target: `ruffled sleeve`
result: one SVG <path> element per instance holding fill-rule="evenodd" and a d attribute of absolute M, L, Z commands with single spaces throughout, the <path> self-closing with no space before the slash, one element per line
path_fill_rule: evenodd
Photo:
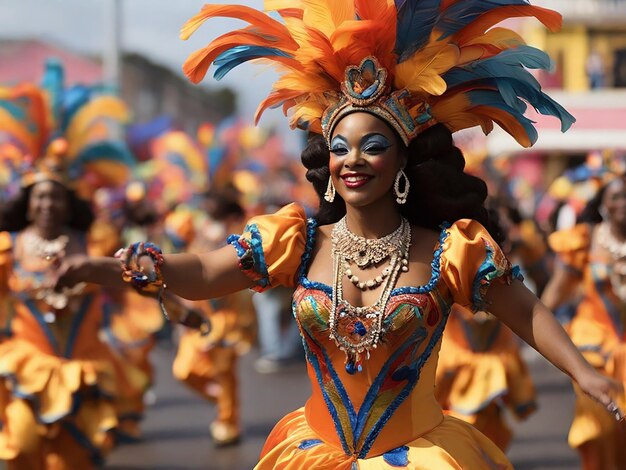
<path fill-rule="evenodd" d="M 240 267 L 244 273 L 254 281 L 253 291 L 261 292 L 269 288 L 281 285 L 290 287 L 295 285 L 295 278 L 306 245 L 307 223 L 305 211 L 300 205 L 293 203 L 282 208 L 274 214 L 257 216 L 249 220 L 241 235 L 231 235 L 228 239 L 228 243 L 235 247 L 240 260 Z"/>
<path fill-rule="evenodd" d="M 442 263 L 442 278 L 450 290 L 455 303 L 475 311 L 488 309 L 488 304 L 485 297 L 488 289 L 493 282 L 499 282 L 510 284 L 515 279 L 523 280 L 518 267 L 513 267 L 498 245 L 481 224 L 473 220 L 463 219 L 453 224 L 448 230 L 448 236 L 445 242 Z"/>
<path fill-rule="evenodd" d="M 550 235 L 548 241 L 550 247 L 556 254 L 560 262 L 567 268 L 581 275 L 588 262 L 588 257 L 591 240 L 591 229 L 589 225 L 585 224 L 580 224 L 570 229 L 558 231 Z"/>

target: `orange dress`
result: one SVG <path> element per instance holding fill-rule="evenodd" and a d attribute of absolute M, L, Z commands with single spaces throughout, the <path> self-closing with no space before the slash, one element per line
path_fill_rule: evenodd
<path fill-rule="evenodd" d="M 528 369 L 519 352 L 518 340 L 511 330 L 494 317 L 481 311 L 474 317 L 471 312 L 454 305 L 443 338 L 436 378 L 436 393 L 439 401 L 449 414 L 470 423 L 488 437 L 503 450 L 507 448 L 513 435 L 505 420 L 504 410 L 508 408 L 517 419 L 524 419 L 536 409 L 535 391 Z"/>
<path fill-rule="evenodd" d="M 0 435 L 0 458 L 7 461 L 8 468 L 42 470 L 90 469 L 101 463 L 103 455 L 113 445 L 113 433 L 118 423 L 115 398 L 119 389 L 141 378 L 118 370 L 107 345 L 100 341 L 98 334 L 102 315 L 102 306 L 98 292 L 86 292 L 83 296 L 71 298 L 68 307 L 57 313 L 53 320 L 48 312 L 50 308 L 34 295 L 41 282 L 45 267 L 40 261 L 20 259 L 20 234 L 12 238 L 2 232 L 0 239 L 0 298 L 10 336 L 0 344 L 0 413 L 2 420 Z"/>
<path fill-rule="evenodd" d="M 614 294 L 610 279 L 610 275 L 614 260 L 598 250 L 592 240 L 592 227 L 582 224 L 571 229 L 556 232 L 549 237 L 549 244 L 565 267 L 581 276 L 583 283 L 583 298 L 578 307 L 575 315 L 568 327 L 568 331 L 572 340 L 588 362 L 605 374 L 626 385 L 626 305 Z M 601 461 L 598 468 L 626 468 L 626 450 L 624 446 L 624 430 L 605 409 L 575 387 L 576 395 L 575 417 L 571 426 L 568 439 L 571 447 L 578 448 L 589 442 L 595 442 L 600 455 L 596 455 Z"/>
<path fill-rule="evenodd" d="M 316 225 L 314 221 L 307 222 L 303 209 L 293 203 L 273 215 L 259 216 L 250 220 L 242 235 L 228 238 L 239 254 L 242 270 L 255 280 L 255 289 L 261 290 L 277 285 L 297 286 L 294 295 L 294 314 L 304 340 L 308 372 L 312 387 L 312 395 L 304 407 L 289 414 L 278 423 L 266 441 L 256 470 L 279 469 L 358 470 L 398 468 L 409 469 L 511 469 L 511 465 L 497 446 L 469 424 L 444 414 L 434 395 L 434 381 L 442 335 L 453 302 L 476 309 L 483 306 L 483 296 L 491 282 L 511 282 L 515 273 L 497 245 L 482 226 L 475 221 L 463 220 L 443 229 L 433 255 L 431 280 L 424 286 L 395 288 L 385 312 L 383 339 L 359 372 L 345 368 L 345 355 L 329 337 L 328 317 L 331 307 L 332 287 L 307 278 L 308 263 L 315 243 Z"/>
<path fill-rule="evenodd" d="M 136 375 L 143 374 L 143 379 L 134 381 L 137 387 L 130 386 L 122 387 L 119 391 L 116 407 L 118 415 L 117 438 L 121 441 L 135 441 L 141 437 L 140 421 L 144 418 L 144 395 L 153 383 L 154 372 L 149 356 L 156 343 L 156 334 L 164 328 L 166 323 L 156 300 L 150 297 L 140 295 L 131 289 L 120 289 L 106 288 L 102 290 L 103 300 L 103 314 L 101 330 L 102 337 L 111 350 L 114 359 L 121 370 L 132 369 Z M 90 229 L 88 241 L 88 252 L 90 256 L 112 256 L 123 243 L 120 232 L 110 221 L 97 220 Z"/>

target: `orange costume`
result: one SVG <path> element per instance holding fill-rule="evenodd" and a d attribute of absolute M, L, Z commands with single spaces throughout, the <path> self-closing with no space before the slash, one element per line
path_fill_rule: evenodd
<path fill-rule="evenodd" d="M 207 336 L 198 331 L 185 328 L 180 340 L 176 357 L 173 364 L 173 375 L 207 400 L 216 404 L 217 416 L 211 427 L 211 434 L 217 444 L 222 445 L 236 442 L 240 436 L 240 409 L 237 367 L 239 356 L 248 351 L 252 342 L 255 324 L 254 312 L 251 308 L 249 294 L 244 292 L 228 296 L 215 302 L 193 302 L 211 322 L 211 331 Z"/>
<path fill-rule="evenodd" d="M 97 292 L 89 292 L 71 299 L 69 305 L 51 318 L 48 305 L 34 295 L 49 264 L 43 260 L 22 259 L 21 235 L 10 236 L 4 231 L 0 236 L 0 296 L 10 336 L 0 346 L 0 375 L 4 379 L 1 386 L 3 427 L 0 436 L 0 458 L 8 461 L 9 468 L 48 469 L 89 469 L 101 461 L 102 453 L 110 449 L 113 441 L 111 432 L 117 425 L 115 397 L 119 388 L 141 380 L 141 376 L 117 369 L 107 345 L 99 340 L 98 333 L 102 316 L 101 299 Z"/>
<path fill-rule="evenodd" d="M 479 309 L 490 281 L 512 279 L 516 273 L 483 227 L 467 219 L 441 230 L 440 244 L 434 250 L 431 280 L 425 286 L 393 288 L 387 281 L 376 306 L 357 307 L 342 299 L 340 256 L 334 254 L 336 287 L 307 279 L 307 268 L 316 235 L 315 222 L 307 223 L 302 209 L 292 204 L 274 215 L 251 219 L 242 237 L 229 237 L 239 254 L 241 268 L 256 281 L 258 291 L 277 285 L 296 286 L 293 309 L 303 337 L 313 393 L 305 407 L 285 417 L 269 436 L 257 468 L 350 470 L 387 468 L 442 469 L 512 468 L 500 450 L 480 432 L 460 420 L 444 415 L 433 393 L 441 337 L 453 302 Z M 335 127 L 349 113 L 369 113 L 387 124 L 409 150 L 414 139 L 432 126 L 443 125 L 452 132 L 480 125 L 486 134 L 497 124 L 527 148 L 536 141 L 537 131 L 524 113 L 529 102 L 538 112 L 559 118 L 563 132 L 576 120 L 541 90 L 540 84 L 524 67 L 546 69 L 551 61 L 544 52 L 526 45 L 518 33 L 495 25 L 512 17 L 535 17 L 553 31 L 561 26 L 561 15 L 520 0 L 489 2 L 462 0 L 431 1 L 381 0 L 265 0 L 263 12 L 240 5 L 206 5 L 182 27 L 181 38 L 186 39 L 212 17 L 235 17 L 251 25 L 222 35 L 190 56 L 182 68 L 192 81 L 199 82 L 213 63 L 217 80 L 238 65 L 253 60 L 275 65 L 281 75 L 257 111 L 257 120 L 265 109 L 281 107 L 292 125 L 323 136 L 329 150 Z M 403 170 L 398 171 L 392 191 L 403 210 L 421 211 L 421 207 L 407 207 L 408 183 L 400 193 L 400 180 L 410 181 Z M 336 195 L 332 172 L 321 207 L 329 211 Z M 393 257 L 393 269 L 401 269 Z M 359 290 L 369 287 L 361 280 Z M 345 258 L 361 257 L 357 252 Z"/>
<path fill-rule="evenodd" d="M 116 361 L 122 364 L 128 364 L 143 374 L 144 379 L 136 383 L 138 388 L 124 388 L 121 392 L 125 393 L 117 399 L 118 425 L 116 432 L 119 438 L 133 441 L 142 437 L 139 424 L 144 412 L 144 395 L 153 382 L 154 372 L 148 356 L 156 343 L 155 334 L 162 329 L 165 322 L 157 302 L 152 298 L 140 295 L 132 290 L 103 289 L 103 314 L 101 332 L 103 338 L 110 348 Z M 90 229 L 88 251 L 91 256 L 112 256 L 119 247 L 123 245 L 119 231 L 112 223 L 104 220 L 97 220 Z"/>
<path fill-rule="evenodd" d="M 570 336 L 588 362 L 600 370 L 605 374 L 626 385 L 626 318 L 624 314 L 624 304 L 614 293 L 610 277 L 615 261 L 608 255 L 601 252 L 597 243 L 593 242 L 594 230 L 590 225 L 580 224 L 571 229 L 556 232 L 549 237 L 549 244 L 565 267 L 578 274 L 583 282 L 584 297 L 578 306 L 576 314 L 567 328 Z M 571 447 L 578 448 L 587 444 L 592 444 L 598 447 L 596 454 L 601 460 L 595 468 L 624 468 L 626 464 L 626 450 L 624 446 L 625 433 L 620 424 L 608 413 L 604 407 L 585 395 L 575 386 L 576 396 L 575 416 L 569 432 L 569 443 Z"/>
<path fill-rule="evenodd" d="M 177 354 L 173 364 L 173 375 L 207 400 L 216 404 L 217 417 L 210 427 L 211 434 L 216 444 L 225 445 L 236 443 L 240 437 L 240 407 L 237 371 L 238 357 L 249 350 L 253 341 L 256 324 L 250 293 L 240 292 L 218 299 L 207 301 L 185 302 L 184 307 L 196 309 L 206 318 L 210 318 L 211 329 L 207 335 L 200 331 L 184 328 L 180 338 Z M 188 246 L 188 250 L 193 252 L 208 251 L 214 244 L 205 236 L 209 229 L 208 225 L 202 230 L 195 231 L 192 211 L 186 210 L 179 210 L 168 215 L 165 222 L 165 232 L 170 238 L 175 239 Z M 215 224 L 221 223 L 204 221 L 215 229 Z M 242 228 L 238 222 L 237 227 Z"/>
<path fill-rule="evenodd" d="M 452 310 L 443 339 L 437 371 L 437 396 L 439 401 L 449 414 L 470 423 L 482 432 L 503 450 L 507 449 L 513 434 L 505 422 L 504 409 L 508 408 L 519 419 L 524 419 L 536 409 L 535 390 L 526 365 L 519 353 L 518 339 L 511 330 L 490 314 L 479 312 L 474 316 L 468 311 L 455 306 Z"/>
<path fill-rule="evenodd" d="M 482 296 L 491 282 L 510 282 L 515 275 L 509 263 L 483 227 L 475 221 L 463 220 L 441 230 L 439 245 L 434 248 L 431 281 L 422 287 L 398 287 L 393 292 L 384 319 L 385 339 L 363 364 L 361 373 L 346 368 L 345 355 L 329 337 L 328 325 L 332 290 L 330 286 L 307 278 L 307 267 L 315 241 L 316 224 L 313 220 L 307 221 L 303 209 L 294 203 L 274 214 L 256 217 L 250 220 L 242 235 L 228 238 L 240 255 L 242 268 L 256 283 L 257 291 L 277 285 L 297 286 L 294 296 L 294 313 L 304 339 L 308 371 L 313 391 L 304 408 L 294 411 L 279 422 L 267 439 L 257 470 L 314 468 L 320 470 L 386 469 L 390 465 L 406 469 L 485 468 L 512 468 L 498 448 L 470 425 L 443 414 L 433 392 L 441 338 L 452 304 L 479 307 L 482 303 Z"/>

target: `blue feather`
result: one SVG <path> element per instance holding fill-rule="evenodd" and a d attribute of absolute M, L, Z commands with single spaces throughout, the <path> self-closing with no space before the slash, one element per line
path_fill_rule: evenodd
<path fill-rule="evenodd" d="M 237 46 L 223 52 L 215 59 L 213 63 L 218 66 L 214 74 L 214 78 L 220 80 L 235 67 L 247 61 L 260 58 L 273 57 L 283 57 L 292 58 L 292 55 L 281 50 L 275 48 L 259 46 Z"/>
<path fill-rule="evenodd" d="M 443 12 L 441 19 L 436 26 L 444 32 L 439 39 L 443 39 L 456 33 L 477 19 L 481 15 L 499 7 L 512 6 L 525 6 L 529 5 L 528 0 L 463 0 L 452 5 Z"/>
<path fill-rule="evenodd" d="M 130 167 L 135 166 L 135 158 L 128 148 L 125 143 L 118 141 L 119 142 L 100 141 L 92 144 L 87 147 L 76 157 L 72 163 L 72 168 L 85 163 L 103 160 L 111 160 L 120 162 Z"/>
<path fill-rule="evenodd" d="M 538 135 L 532 121 L 526 117 L 515 108 L 507 104 L 503 99 L 499 92 L 494 90 L 470 90 L 465 94 L 468 98 L 471 104 L 475 106 L 487 106 L 497 108 L 502 110 L 513 116 L 524 128 L 532 145 L 537 141 Z"/>
<path fill-rule="evenodd" d="M 396 22 L 397 26 L 395 51 L 398 57 L 398 63 L 405 61 L 428 42 L 433 29 L 436 24 L 439 17 L 441 0 L 396 0 L 397 18 Z"/>
<path fill-rule="evenodd" d="M 481 60 L 476 61 L 469 65 L 464 67 L 455 67 L 442 76 L 450 88 L 471 81 L 479 79 L 495 77 L 509 77 L 525 82 L 539 89 L 541 84 L 525 69 L 551 69 L 552 63 L 548 55 L 541 50 L 528 46 L 520 46 L 502 52 L 496 56 Z"/>
<path fill-rule="evenodd" d="M 496 84 L 500 90 L 507 89 L 507 92 L 516 96 L 522 98 L 535 108 L 538 113 L 549 116 L 554 116 L 561 121 L 561 131 L 566 132 L 576 120 L 574 116 L 569 113 L 565 108 L 539 89 L 530 86 L 526 83 L 508 79 L 495 79 Z M 505 101 L 508 98 L 504 97 Z"/>
<path fill-rule="evenodd" d="M 41 87 L 46 90 L 49 94 L 53 117 L 58 123 L 61 119 L 62 107 L 62 98 L 65 86 L 64 83 L 64 68 L 60 60 L 56 58 L 48 58 L 46 61 L 44 73 L 41 84 Z"/>
<path fill-rule="evenodd" d="M 62 110 L 61 129 L 64 133 L 66 131 L 72 119 L 75 115 L 83 106 L 89 102 L 92 97 L 92 88 L 82 85 L 76 85 L 64 92 L 61 100 Z"/>

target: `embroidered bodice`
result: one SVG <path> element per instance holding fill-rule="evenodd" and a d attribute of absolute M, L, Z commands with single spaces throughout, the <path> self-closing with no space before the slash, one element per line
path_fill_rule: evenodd
<path fill-rule="evenodd" d="M 430 282 L 420 287 L 400 287 L 393 291 L 385 313 L 383 341 L 362 364 L 362 371 L 350 373 L 345 366 L 346 356 L 329 337 L 328 324 L 333 295 L 331 286 L 307 279 L 307 272 L 317 230 L 315 220 L 302 224 L 304 232 L 298 244 L 301 255 L 300 263 L 292 282 L 295 287 L 293 310 L 303 338 L 312 393 L 305 406 L 306 421 L 324 441 L 341 449 L 348 455 L 363 458 L 384 453 L 414 439 L 438 426 L 444 417 L 433 393 L 438 352 L 441 338 L 451 306 L 455 302 L 478 309 L 488 284 L 495 279 L 511 280 L 516 274 L 484 228 L 472 221 L 443 226 L 433 258 Z M 239 251 L 241 268 L 255 280 L 260 291 L 272 284 L 272 271 L 281 271 L 269 246 L 288 242 L 283 232 L 276 235 L 277 228 L 295 221 L 292 205 L 282 210 L 289 220 L 255 218 L 247 226 L 243 235 L 230 237 L 229 241 Z M 295 247 L 291 237 L 288 246 Z M 285 258 L 284 250 L 279 257 Z"/>

